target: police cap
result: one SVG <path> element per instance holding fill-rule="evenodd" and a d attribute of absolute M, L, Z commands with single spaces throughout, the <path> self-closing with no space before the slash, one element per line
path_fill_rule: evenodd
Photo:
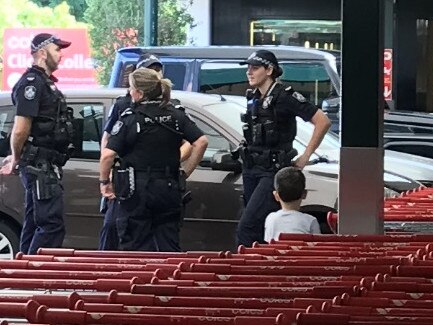
<path fill-rule="evenodd" d="M 62 40 L 56 36 L 48 33 L 41 33 L 36 35 L 33 39 L 31 43 L 31 54 L 35 53 L 36 52 L 46 46 L 52 43 L 58 46 L 62 49 L 70 46 L 71 42 L 66 41 Z"/>
<path fill-rule="evenodd" d="M 242 61 L 238 64 L 242 65 L 246 65 L 247 64 L 255 66 L 263 66 L 267 67 L 270 66 L 274 68 L 274 69 L 277 73 L 277 77 L 281 76 L 283 72 L 278 63 L 278 61 L 275 55 L 271 51 L 265 50 L 259 50 L 257 51 L 252 53 L 245 61 Z"/>
<path fill-rule="evenodd" d="M 141 55 L 136 65 L 136 69 L 141 68 L 147 68 L 151 66 L 152 65 L 156 64 L 161 66 L 162 69 L 163 65 L 159 58 L 156 55 L 148 53 L 145 53 Z"/>

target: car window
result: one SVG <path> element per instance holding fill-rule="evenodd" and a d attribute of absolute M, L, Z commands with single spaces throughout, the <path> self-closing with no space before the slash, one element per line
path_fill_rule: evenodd
<path fill-rule="evenodd" d="M 8 155 L 10 150 L 9 136 L 11 132 L 13 126 L 13 122 L 15 114 L 15 110 L 14 106 L 6 106 L 2 108 L 0 114 L 0 157 L 4 157 Z"/>
<path fill-rule="evenodd" d="M 384 145 L 384 149 L 392 150 L 400 152 L 412 154 L 429 158 L 433 158 L 433 143 L 405 143 L 391 142 Z"/>
<path fill-rule="evenodd" d="M 297 91 L 303 94 L 308 100 L 316 105 L 321 106 L 323 100 L 328 97 L 330 93 L 335 92 L 333 88 L 332 83 L 324 65 L 314 62 L 283 62 L 280 63 L 284 73 L 279 80 L 287 86 L 291 86 Z M 246 91 L 249 87 L 246 75 L 247 66 L 240 66 L 238 62 L 204 62 L 201 67 L 199 82 L 200 84 L 200 92 L 208 93 L 244 96 Z"/>
<path fill-rule="evenodd" d="M 217 130 L 206 123 L 196 118 L 195 119 L 196 125 L 200 128 L 207 137 L 208 141 L 208 146 L 206 150 L 201 164 L 200 165 L 204 167 L 210 162 L 214 154 L 218 152 L 229 152 L 231 148 L 230 146 L 230 142 L 219 132 Z"/>
<path fill-rule="evenodd" d="M 172 63 L 166 62 L 165 61 L 163 70 L 164 76 L 164 77 L 170 79 L 173 84 L 172 90 L 183 90 L 184 86 L 186 70 L 186 64 Z"/>
<path fill-rule="evenodd" d="M 429 126 L 424 126 L 426 127 L 407 124 L 397 124 L 390 122 L 385 122 L 384 125 L 384 132 L 389 133 L 399 133 L 420 134 L 432 134 L 433 132 L 431 127 Z"/>
<path fill-rule="evenodd" d="M 76 135 L 74 141 L 75 151 L 72 157 L 74 158 L 99 159 L 100 155 L 100 141 L 102 134 L 102 124 L 104 108 L 104 104 L 87 103 L 79 104 L 75 104 L 70 105 L 74 110 Z"/>

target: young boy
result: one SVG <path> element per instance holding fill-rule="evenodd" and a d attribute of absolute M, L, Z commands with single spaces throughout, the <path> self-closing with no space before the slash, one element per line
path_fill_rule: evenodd
<path fill-rule="evenodd" d="M 304 175 L 300 169 L 292 167 L 286 167 L 277 172 L 274 179 L 274 189 L 273 193 L 275 198 L 281 205 L 281 209 L 268 215 L 265 222 L 265 233 L 264 240 L 269 243 L 271 239 L 278 240 L 280 233 L 292 233 L 321 234 L 319 224 L 316 218 L 307 214 L 299 212 L 301 201 L 305 198 L 307 193 L 305 189 L 306 180 Z"/>

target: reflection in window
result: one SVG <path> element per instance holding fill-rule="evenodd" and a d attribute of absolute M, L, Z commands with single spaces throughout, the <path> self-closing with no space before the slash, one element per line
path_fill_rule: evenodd
<path fill-rule="evenodd" d="M 13 126 L 13 122 L 15 114 L 15 110 L 13 106 L 7 106 L 2 108 L 2 112 L 0 115 L 0 157 L 4 157 L 10 154 L 10 143 L 9 139 L 11 131 Z"/>
<path fill-rule="evenodd" d="M 104 110 L 104 106 L 101 104 L 74 104 L 70 105 L 74 110 L 74 120 L 76 135 L 74 140 L 75 150 L 73 157 L 76 158 L 99 159 L 100 153 L 100 142 L 102 134 L 102 123 Z"/>
<path fill-rule="evenodd" d="M 303 94 L 305 98 L 316 105 L 320 106 L 323 100 L 328 97 L 334 91 L 331 80 L 324 66 L 320 63 L 306 62 L 286 62 L 282 61 L 280 64 L 283 70 L 283 74 L 279 80 L 287 86 L 291 86 L 297 91 Z M 207 62 L 202 64 L 200 74 L 200 92 L 214 94 L 237 95 L 244 96 L 246 89 L 250 88 L 247 79 L 245 66 L 239 66 L 239 62 L 218 61 Z"/>
<path fill-rule="evenodd" d="M 202 120 L 195 119 L 196 124 L 203 132 L 207 136 L 208 142 L 208 146 L 204 154 L 203 161 L 210 162 L 214 154 L 218 152 L 230 152 L 230 142 L 222 135 L 216 130 L 207 124 L 201 121 Z"/>

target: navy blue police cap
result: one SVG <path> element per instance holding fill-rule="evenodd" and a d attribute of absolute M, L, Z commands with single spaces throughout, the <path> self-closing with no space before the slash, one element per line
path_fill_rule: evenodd
<path fill-rule="evenodd" d="M 156 55 L 148 53 L 145 53 L 141 55 L 136 65 L 136 69 L 141 68 L 147 68 L 151 66 L 152 65 L 156 64 L 161 66 L 162 69 L 163 65 L 159 58 Z"/>
<path fill-rule="evenodd" d="M 31 43 L 31 54 L 35 53 L 36 52 L 46 46 L 52 43 L 58 46 L 62 49 L 70 46 L 71 42 L 66 41 L 62 40 L 56 36 L 48 33 L 40 33 L 34 37 Z"/>
<path fill-rule="evenodd" d="M 275 55 L 271 51 L 265 50 L 259 50 L 254 52 L 245 60 L 240 62 L 239 64 L 242 65 L 264 66 L 266 67 L 270 66 L 274 68 L 275 71 L 277 71 L 277 77 L 281 76 L 283 72 L 278 63 L 278 61 Z"/>

